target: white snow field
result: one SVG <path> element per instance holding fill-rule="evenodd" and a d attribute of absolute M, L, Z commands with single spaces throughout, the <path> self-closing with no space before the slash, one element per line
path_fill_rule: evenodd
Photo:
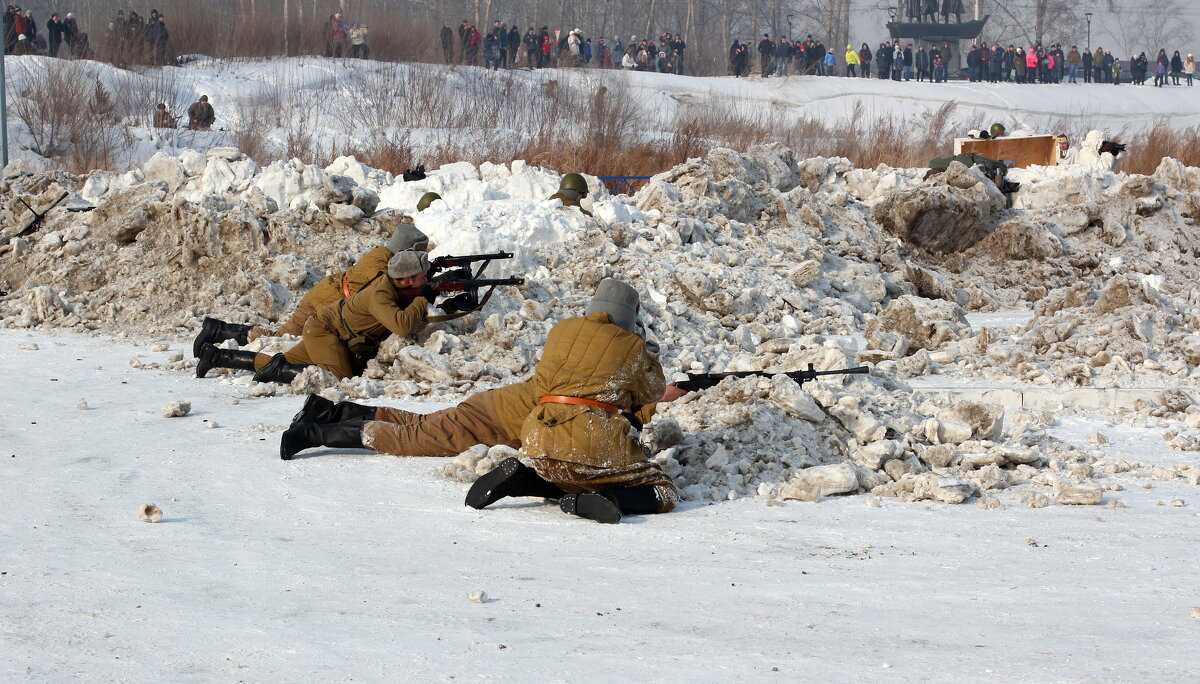
<path fill-rule="evenodd" d="M 412 183 L 344 156 L 326 166 L 251 159 L 222 133 L 169 137 L 141 130 L 122 169 L 74 176 L 23 156 L 0 179 L 0 681 L 801 681 L 1200 681 L 1200 518 L 1200 171 L 1167 157 L 1149 176 L 1082 165 L 1012 171 L 1021 188 L 1008 199 L 979 169 L 857 168 L 846 159 L 804 158 L 777 144 L 716 150 L 659 173 L 634 195 L 612 196 L 590 176 L 592 218 L 549 199 L 565 170 L 513 163 L 447 163 Z M 508 499 L 480 513 L 461 505 L 469 483 L 512 451 L 471 449 L 452 458 L 414 459 L 318 448 L 281 462 L 277 440 L 306 394 L 432 410 L 530 376 L 551 325 L 579 314 L 603 277 L 635 283 L 667 374 L 871 366 L 871 375 L 829 377 L 801 386 L 783 376 L 734 379 L 659 407 L 642 440 L 681 491 L 677 511 L 601 525 L 563 515 L 553 503 Z M 387 341 L 361 377 L 340 380 L 313 366 L 288 386 L 255 383 L 246 371 L 196 378 L 190 344 L 206 316 L 273 327 L 307 290 L 387 239 L 408 214 L 431 237 L 435 255 L 512 251 L 487 276 L 524 275 L 524 286 L 500 289 L 481 312 Z M 746 81 L 635 74 L 620 76 L 667 122 L 674 106 L 714 89 L 755 106 L 886 112 L 912 118 L 953 98 L 964 127 L 996 120 L 1037 129 L 1065 116 L 1116 128 L 1198 120 L 1197 90 L 1070 86 L 919 85 L 836 78 Z M 177 99 L 210 93 L 221 117 L 273 105 L 270 87 L 352 90 L 384 70 L 430 69 L 447 87 L 480 94 L 498 77 L 475 70 L 306 59 L 216 64 L 202 61 L 171 72 Z M 292 110 L 313 135 L 358 135 L 346 118 L 321 108 Z M 25 205 L 44 207 L 65 192 L 70 198 L 24 237 Z M 533 92 L 545 78 L 592 78 L 552 71 L 512 76 Z M 262 337 L 247 349 L 280 352 L 296 339 Z M 10 58 L 15 70 L 45 68 L 46 59 Z M 421 135 L 504 135 L 503 130 L 435 131 Z M 444 197 L 419 214 L 415 203 L 428 190 Z M 153 525 L 138 518 L 149 502 L 164 512 Z M 264 124 L 268 137 L 287 133 L 287 125 Z M 131 78 L 96 65 L 103 79 Z"/>
<path fill-rule="evenodd" d="M 298 397 L 253 398 L 238 384 L 128 367 L 131 355 L 161 361 L 169 352 L 66 333 L 2 331 L 0 353 L 5 375 L 0 532 L 0 678 L 9 681 L 800 681 L 1197 681 L 1200 669 L 1194 657 L 1200 622 L 1188 614 L 1198 604 L 1196 487 L 1124 478 L 1123 509 L 1062 506 L 992 510 L 847 497 L 771 506 L 758 499 L 684 506 L 672 513 L 603 526 L 565 516 L 552 505 L 514 499 L 480 512 L 462 506 L 466 487 L 434 473 L 446 459 L 406 459 L 318 448 L 286 463 L 277 457 L 278 433 L 301 403 Z M 1128 459 L 1151 459 L 1161 438 L 1145 429 L 1114 436 L 1114 450 Z M 164 419 L 158 408 L 174 399 L 192 402 L 189 416 Z M 1102 421 L 1084 420 L 1061 427 L 1064 438 L 1080 439 Z M 162 523 L 141 523 L 137 509 L 148 501 L 163 508 Z M 475 589 L 487 592 L 485 604 L 467 600 Z"/>

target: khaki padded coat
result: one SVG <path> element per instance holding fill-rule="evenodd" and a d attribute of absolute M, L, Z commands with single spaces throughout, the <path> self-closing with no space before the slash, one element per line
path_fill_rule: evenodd
<path fill-rule="evenodd" d="M 661 399 L 665 382 L 660 362 L 647 350 L 642 338 L 614 324 L 609 313 L 599 312 L 586 317 L 563 320 L 551 329 L 533 378 L 527 381 L 534 402 L 544 395 L 563 395 L 590 399 L 614 405 L 625 411 L 636 411 Z M 530 457 L 572 462 L 604 468 L 620 468 L 644 462 L 646 457 L 626 418 L 594 406 L 549 403 L 536 405 L 523 421 L 520 436 L 525 454 Z"/>

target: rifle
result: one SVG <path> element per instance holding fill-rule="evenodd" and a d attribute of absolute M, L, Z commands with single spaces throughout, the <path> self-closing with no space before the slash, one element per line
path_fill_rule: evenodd
<path fill-rule="evenodd" d="M 778 372 L 772 371 L 741 371 L 717 373 L 687 373 L 689 379 L 675 383 L 677 387 L 688 392 L 711 388 L 727 377 L 771 376 L 781 374 L 787 375 L 801 385 L 805 382 L 820 376 L 852 374 L 868 374 L 870 370 L 868 366 L 822 371 L 815 370 L 811 362 L 806 370 Z"/>
<path fill-rule="evenodd" d="M 40 212 L 37 211 L 22 199 L 18 196 L 17 201 L 24 205 L 32 215 L 32 219 L 27 222 L 17 234 L 16 237 L 23 237 L 31 234 L 37 231 L 42 221 L 47 213 L 65 199 L 70 194 L 64 190 L 59 197 L 52 202 Z"/>
<path fill-rule="evenodd" d="M 501 259 L 511 259 L 514 255 L 510 252 L 499 252 L 488 254 L 456 256 L 443 256 L 432 259 L 428 277 L 434 278 L 436 273 L 441 270 L 469 268 L 474 262 L 484 261 L 473 277 L 477 278 L 492 260 Z M 472 277 L 468 274 L 464 277 Z"/>

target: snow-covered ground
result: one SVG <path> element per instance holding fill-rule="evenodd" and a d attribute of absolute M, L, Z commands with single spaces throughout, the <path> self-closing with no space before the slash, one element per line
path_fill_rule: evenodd
<path fill-rule="evenodd" d="M 1106 495 L 1125 508 L 1063 506 L 985 510 L 848 497 L 771 506 L 758 499 L 685 506 L 673 513 L 606 527 L 566 517 L 551 505 L 507 500 L 481 513 L 462 506 L 465 487 L 434 474 L 444 459 L 404 459 L 322 449 L 289 463 L 277 459 L 278 432 L 300 404 L 296 397 L 256 398 L 234 383 L 129 367 L 130 357 L 162 361 L 171 352 L 66 333 L 2 331 L 0 351 L 5 377 L 0 530 L 0 678 L 12 681 L 729 681 L 1134 681 L 1189 682 L 1200 677 L 1193 653 L 1200 627 L 1188 610 L 1200 605 L 1196 489 L 1184 483 L 1124 478 L 1124 489 Z M 1142 460 L 1159 458 L 1161 438 L 1148 431 L 1113 444 L 1117 456 Z M 1089 418 L 1055 427 L 1067 439 L 1080 439 L 1103 422 Z M 189 416 L 164 419 L 158 408 L 174 399 L 192 402 Z M 140 522 L 137 509 L 148 501 L 161 506 L 165 519 L 156 525 Z M 485 604 L 467 600 L 475 589 L 488 593 Z"/>
<path fill-rule="evenodd" d="M 858 169 L 845 159 L 801 158 L 779 145 L 715 150 L 657 175 L 634 196 L 611 196 L 591 177 L 593 219 L 548 199 L 562 171 L 525 164 L 448 164 L 411 183 L 343 156 L 324 168 L 293 160 L 262 164 L 221 143 L 229 137 L 166 139 L 142 130 L 126 172 L 50 173 L 10 166 L 0 185 L 0 367 L 4 368 L 0 436 L 0 680 L 317 680 L 700 681 L 810 679 L 821 681 L 1196 681 L 1200 602 L 1196 493 L 1200 491 L 1200 170 L 1166 158 L 1151 176 L 1084 166 L 1020 169 L 1011 203 L 976 169 Z M 307 391 L 432 411 L 529 375 L 550 325 L 581 312 L 596 283 L 613 275 L 637 285 L 667 373 L 872 366 L 871 374 L 798 385 L 784 378 L 732 380 L 664 406 L 643 435 L 686 499 L 676 512 L 596 526 L 535 501 L 506 501 L 480 513 L 461 506 L 467 484 L 494 462 L 474 449 L 451 459 L 404 459 L 320 449 L 280 462 L 277 439 Z M 246 372 L 195 379 L 189 343 L 206 315 L 266 325 L 285 317 L 306 289 L 381 242 L 429 190 L 445 198 L 413 217 L 441 254 L 513 251 L 487 275 L 525 275 L 524 287 L 501 289 L 482 312 L 387 342 L 362 377 L 341 380 L 312 367 L 290 387 L 254 383 Z M 964 126 L 992 120 L 1002 96 L 1012 123 L 1105 107 L 1112 126 L 1138 126 L 1176 112 L 1193 93 L 1075 86 L 924 85 L 830 78 L 753 81 L 625 74 L 626 84 L 666 117 L 678 103 L 726 97 L 754 106 L 849 112 L 860 97 L 868 111 L 911 117 L 954 98 Z M 170 86 L 181 100 L 206 91 L 221 110 L 273 106 L 272 83 L 321 93 L 403 66 L 300 59 L 187 66 Z M 25 205 L 45 206 L 64 192 L 90 212 L 51 211 L 37 231 L 18 238 Z M 495 74 L 423 66 L 466 92 L 485 91 Z M 319 111 L 310 132 L 355 134 L 344 121 Z M 515 73 L 522 89 L 576 73 Z M 191 403 L 190 415 L 166 419 L 161 409 L 172 400 Z M 263 337 L 247 347 L 274 352 L 295 340 Z M 140 522 L 141 504 L 160 505 L 163 522 Z M 1126 403 L 1080 408 L 1090 400 L 1120 393 Z"/>
<path fill-rule="evenodd" d="M 648 120 L 637 122 L 646 136 L 672 135 L 677 129 L 676 116 L 690 109 L 810 118 L 845 127 L 854 118 L 864 136 L 876 119 L 903 121 L 916 129 L 927 123 L 939 106 L 954 103 L 949 124 L 962 132 L 1001 121 L 1010 131 L 1063 132 L 1076 137 L 1093 128 L 1119 133 L 1145 131 L 1161 119 L 1180 127 L 1200 124 L 1200 88 L 1176 87 L 1160 88 L 1090 84 L 1021 85 L 956 82 L 937 84 L 856 78 L 801 76 L 761 78 L 705 77 L 595 69 L 555 69 L 490 72 L 483 68 L 298 57 L 248 61 L 199 60 L 180 67 L 145 68 L 129 71 L 94 62 L 76 65 L 112 93 L 120 119 L 132 126 L 115 159 L 121 170 L 144 160 L 159 150 L 204 149 L 233 143 L 235 131 L 251 132 L 275 151 L 294 148 L 297 140 L 307 140 L 324 155 L 332 147 L 370 147 L 380 134 L 403 135 L 418 155 L 475 135 L 481 140 L 524 139 L 547 101 L 547 85 L 576 89 L 584 99 L 571 106 L 585 109 L 586 99 L 603 84 L 636 106 Z M 176 116 L 186 118 L 185 109 L 202 94 L 208 95 L 218 117 L 214 133 L 165 132 L 148 127 L 156 102 L 165 102 Z M 49 57 L 7 57 L 12 102 L 27 94 L 47 70 L 64 64 Z M 489 110 L 498 100 L 508 103 L 476 132 L 445 127 L 457 118 L 461 107 Z M 33 159 L 27 129 L 13 116 L 14 158 Z"/>

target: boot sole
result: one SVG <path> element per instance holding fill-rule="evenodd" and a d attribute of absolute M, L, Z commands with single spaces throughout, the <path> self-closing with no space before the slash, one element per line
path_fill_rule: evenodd
<path fill-rule="evenodd" d="M 280 456 L 281 460 L 292 460 L 296 454 L 314 446 L 319 446 L 319 444 L 311 444 L 305 429 L 296 426 L 292 426 L 283 432 L 280 439 Z"/>
<path fill-rule="evenodd" d="M 205 318 L 201 330 L 193 342 L 193 358 L 199 358 L 201 350 L 205 344 L 211 342 L 219 324 L 218 320 L 211 318 Z"/>
<path fill-rule="evenodd" d="M 479 478 L 470 488 L 465 500 L 465 504 L 477 510 L 482 509 L 508 495 L 506 486 L 520 471 L 523 465 L 515 458 L 504 459 L 496 468 Z"/>
<path fill-rule="evenodd" d="M 577 495 L 575 515 L 601 523 L 612 524 L 617 523 L 621 520 L 622 514 L 617 504 L 598 493 L 584 493 Z"/>

